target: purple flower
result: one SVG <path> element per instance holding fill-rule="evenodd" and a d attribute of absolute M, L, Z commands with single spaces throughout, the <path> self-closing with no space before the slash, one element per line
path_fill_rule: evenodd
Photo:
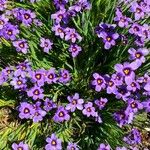
<path fill-rule="evenodd" d="M 95 108 L 93 107 L 93 103 L 91 102 L 87 102 L 89 103 L 84 104 L 84 110 L 83 108 L 82 113 L 88 117 L 93 116 L 93 117 L 97 117 L 98 115 L 96 111 L 95 113 Z"/>
<path fill-rule="evenodd" d="M 143 9 L 137 2 L 133 2 L 130 9 L 132 13 L 133 11 L 135 18 L 135 20 L 143 19 L 145 14 Z"/>
<path fill-rule="evenodd" d="M 35 111 L 32 118 L 33 120 L 33 122 L 37 122 L 42 121 L 44 116 L 46 115 L 46 111 L 42 110 L 41 107 L 41 102 L 36 102 L 36 104 L 34 106 Z"/>
<path fill-rule="evenodd" d="M 124 28 L 122 27 L 127 27 L 129 23 L 129 22 L 133 21 L 131 19 L 125 16 L 123 16 L 122 11 L 121 13 L 120 9 L 117 8 L 116 13 L 116 18 L 115 16 L 114 21 L 118 22 L 118 26 Z"/>
<path fill-rule="evenodd" d="M 0 15 L 0 30 L 4 28 L 4 27 L 8 22 L 9 19 L 4 16 L 6 15 Z"/>
<path fill-rule="evenodd" d="M 91 4 L 87 1 L 89 0 L 79 0 L 77 3 L 77 5 L 81 7 L 81 10 L 90 10 L 91 8 Z"/>
<path fill-rule="evenodd" d="M 51 100 L 47 98 L 46 98 L 44 102 L 44 108 L 43 106 L 44 110 L 48 111 L 47 112 L 53 109 L 54 107 L 55 109 L 57 105 Z"/>
<path fill-rule="evenodd" d="M 19 116 L 21 119 L 25 119 L 23 118 L 27 119 L 31 119 L 33 115 L 33 114 L 35 111 L 33 107 L 30 103 L 24 102 L 22 102 L 19 107 L 19 113 L 20 111 Z"/>
<path fill-rule="evenodd" d="M 29 62 L 27 61 L 29 60 L 25 60 L 25 61 L 21 63 L 17 66 L 16 65 L 16 70 L 15 70 L 13 75 L 16 77 L 22 76 L 20 77 L 24 78 L 27 77 L 28 72 L 32 71 L 31 70 L 31 67 Z"/>
<path fill-rule="evenodd" d="M 34 122 L 36 123 L 42 121 L 44 116 L 46 115 L 46 112 L 41 109 L 41 110 L 36 111 L 33 115 L 33 119 L 32 117 L 33 121 Z"/>
<path fill-rule="evenodd" d="M 24 39 L 20 40 L 18 40 L 13 42 L 13 45 L 16 49 L 16 51 L 21 52 L 25 54 L 27 53 L 29 47 L 27 41 Z"/>
<path fill-rule="evenodd" d="M 96 31 L 97 35 L 99 38 L 103 37 L 104 34 L 109 33 L 114 33 L 115 31 L 115 29 L 116 25 L 112 24 L 100 23 L 98 27 L 96 27 Z"/>
<path fill-rule="evenodd" d="M 132 150 L 139 150 L 139 148 L 135 146 L 130 146 L 128 147 Z M 147 150 L 149 149 L 145 149 L 143 150 Z"/>
<path fill-rule="evenodd" d="M 102 143 L 98 146 L 100 147 L 96 150 L 110 150 L 111 149 L 110 145 Z"/>
<path fill-rule="evenodd" d="M 67 150 L 79 150 L 78 145 L 75 143 L 73 143 L 69 142 L 67 148 Z"/>
<path fill-rule="evenodd" d="M 82 49 L 81 47 L 76 44 L 71 44 L 69 48 L 69 53 L 70 51 L 72 53 L 72 57 L 76 57 Z"/>
<path fill-rule="evenodd" d="M 60 37 L 62 40 L 65 36 L 65 29 L 64 28 L 60 26 L 60 24 L 56 25 L 55 24 L 52 28 L 52 31 L 54 31 L 56 36 L 60 36 Z"/>
<path fill-rule="evenodd" d="M 4 28 L 2 30 L 2 35 L 5 39 L 10 40 L 15 40 L 17 35 L 19 34 L 18 26 L 17 25 L 13 25 L 9 23 L 7 24 L 6 24 Z"/>
<path fill-rule="evenodd" d="M 30 77 L 32 81 L 33 82 L 38 84 L 38 86 L 43 86 L 44 85 L 46 73 L 45 70 L 41 69 L 40 70 L 32 71 L 30 73 Z"/>
<path fill-rule="evenodd" d="M 19 69 L 23 70 L 21 71 L 27 71 L 28 73 L 31 69 L 31 64 L 27 58 L 26 60 L 18 64 L 16 68 Z"/>
<path fill-rule="evenodd" d="M 10 83 L 13 87 L 14 85 L 14 89 L 22 89 L 26 88 L 26 79 L 19 77 L 20 78 L 14 77 Z"/>
<path fill-rule="evenodd" d="M 144 1 L 140 1 L 139 4 L 143 9 L 146 14 L 148 15 L 150 11 L 150 1 L 148 0 L 142 0 Z"/>
<path fill-rule="evenodd" d="M 62 122 L 67 121 L 71 118 L 70 117 L 67 110 L 64 110 L 66 109 L 62 106 L 58 107 L 57 111 L 54 116 L 53 118 L 55 122 Z"/>
<path fill-rule="evenodd" d="M 144 85 L 144 90 L 147 90 L 145 91 L 150 92 L 150 81 L 143 81 L 147 84 Z"/>
<path fill-rule="evenodd" d="M 148 24 L 144 24 L 141 28 L 140 37 L 145 39 L 150 40 L 150 26 Z"/>
<path fill-rule="evenodd" d="M 103 39 L 103 43 L 105 44 L 104 48 L 105 46 L 105 49 L 109 49 L 116 44 L 116 40 L 119 38 L 119 34 L 117 33 L 115 33 L 115 29 L 116 25 L 113 25 L 101 23 L 102 24 L 98 24 L 100 25 L 96 28 L 96 32 L 98 36 L 98 37 Z"/>
<path fill-rule="evenodd" d="M 114 113 L 114 118 L 118 125 L 121 127 L 127 124 L 129 124 L 133 121 L 134 113 L 132 112 L 130 112 L 126 110 L 124 111 L 125 110 L 121 110 L 121 111 Z"/>
<path fill-rule="evenodd" d="M 33 19 L 33 23 L 37 26 L 40 27 L 44 24 L 38 19 Z"/>
<path fill-rule="evenodd" d="M 31 12 L 31 10 L 27 10 L 21 9 L 20 11 L 21 17 L 20 15 L 20 19 L 24 25 L 29 26 L 32 24 L 33 20 L 36 16 L 34 12 Z"/>
<path fill-rule="evenodd" d="M 103 40 L 103 41 L 105 44 L 104 48 L 106 49 L 110 49 L 112 46 L 116 45 L 116 44 L 115 40 L 119 38 L 119 34 L 117 33 L 113 33 L 115 34 L 103 34 L 103 38 L 102 36 Z"/>
<path fill-rule="evenodd" d="M 132 79 L 136 78 L 135 77 L 134 69 L 135 70 L 141 65 L 137 62 L 134 62 L 130 63 L 126 62 L 123 64 L 116 64 L 114 68 L 117 73 L 121 73 L 125 78 L 125 81 L 129 79 L 130 81 L 130 77 Z"/>
<path fill-rule="evenodd" d="M 145 61 L 145 57 L 143 57 L 149 54 L 149 53 L 148 49 L 144 48 L 140 48 L 136 50 L 134 48 L 130 48 L 128 51 L 130 55 L 130 60 L 138 60 L 142 63 L 146 62 Z"/>
<path fill-rule="evenodd" d="M 116 83 L 116 81 L 108 76 L 109 77 L 105 77 L 106 85 L 107 85 L 106 89 L 108 94 L 115 93 L 116 89 L 117 91 L 116 85 L 115 81 Z"/>
<path fill-rule="evenodd" d="M 127 100 L 131 93 L 129 92 L 131 91 L 128 91 L 126 86 L 124 85 L 120 85 L 122 86 L 118 86 L 118 89 L 113 93 L 115 94 L 117 99 L 123 99 L 125 102 Z"/>
<path fill-rule="evenodd" d="M 72 43 L 75 43 L 77 40 L 77 38 L 80 42 L 82 39 L 82 37 L 77 33 L 75 29 L 67 28 L 65 30 L 65 35 L 66 33 L 65 38 L 66 41 L 71 40 Z"/>
<path fill-rule="evenodd" d="M 138 36 L 137 36 L 134 42 L 136 46 L 137 45 L 139 47 L 144 47 L 145 45 L 145 39 Z"/>
<path fill-rule="evenodd" d="M 142 104 L 144 108 L 146 111 L 146 112 L 150 112 L 150 99 L 149 99 L 146 101 L 142 102 Z"/>
<path fill-rule="evenodd" d="M 126 143 L 130 145 L 139 144 L 141 143 L 141 137 L 140 133 L 138 129 L 133 128 L 129 134 L 125 137 L 123 139 Z"/>
<path fill-rule="evenodd" d="M 127 148 L 125 147 L 117 147 L 116 150 L 127 150 Z"/>
<path fill-rule="evenodd" d="M 108 101 L 107 98 L 102 98 L 95 100 L 95 103 L 99 108 L 101 111 L 103 109 Z"/>
<path fill-rule="evenodd" d="M 94 80 L 92 81 L 92 85 L 95 86 L 95 90 L 98 92 L 99 92 L 106 87 L 106 83 L 103 77 L 98 74 L 99 73 L 95 73 L 93 74 Z"/>
<path fill-rule="evenodd" d="M 128 106 L 126 110 L 129 111 L 134 112 L 132 113 L 137 113 L 139 109 L 140 110 L 144 108 L 143 107 L 142 102 L 141 104 L 138 100 L 130 99 L 128 101 Z"/>
<path fill-rule="evenodd" d="M 132 34 L 140 36 L 141 30 L 141 26 L 139 24 L 135 23 L 133 23 L 129 30 L 129 33 Z"/>
<path fill-rule="evenodd" d="M 76 4 L 70 7 L 69 6 L 69 10 L 77 12 L 80 12 L 84 10 L 90 10 L 91 8 L 91 4 L 86 0 L 79 0 Z"/>
<path fill-rule="evenodd" d="M 98 117 L 95 117 L 95 121 L 99 123 L 102 123 L 103 122 L 100 116 L 96 116 Z"/>
<path fill-rule="evenodd" d="M 112 80 L 115 81 L 115 85 L 118 85 L 116 86 L 121 85 L 123 84 L 123 75 L 120 73 L 114 73 L 116 74 L 112 74 Z"/>
<path fill-rule="evenodd" d="M 79 94 L 77 93 L 76 93 L 72 96 L 68 96 L 67 98 L 70 103 L 68 105 L 67 103 L 66 110 L 71 110 L 69 111 L 73 112 L 77 109 L 82 110 L 83 108 L 83 106 L 84 100 L 79 98 Z"/>
<path fill-rule="evenodd" d="M 65 69 L 60 69 L 59 74 L 60 74 L 59 81 L 60 82 L 65 84 L 66 83 L 69 81 L 70 81 L 71 77 L 69 71 Z"/>
<path fill-rule="evenodd" d="M 1 73 L 4 79 L 7 80 L 8 78 L 12 78 L 14 72 L 14 68 L 11 66 L 9 67 L 7 67 L 1 71 Z"/>
<path fill-rule="evenodd" d="M 15 76 L 13 77 L 17 77 L 26 78 L 28 74 L 28 72 L 24 70 L 23 70 L 20 68 L 16 70 L 15 70 L 13 75 Z"/>
<path fill-rule="evenodd" d="M 63 20 L 65 19 L 66 15 L 66 9 L 62 8 L 59 10 L 59 11 L 51 15 L 51 17 L 54 21 L 55 19 L 56 24 L 58 24 Z"/>
<path fill-rule="evenodd" d="M 123 45 L 127 45 L 129 42 L 127 38 L 128 37 L 124 35 L 120 35 L 121 42 Z"/>
<path fill-rule="evenodd" d="M 15 150 L 29 150 L 29 148 L 27 144 L 24 144 L 24 142 L 20 142 L 19 144 L 13 143 L 12 145 L 12 149 Z"/>
<path fill-rule="evenodd" d="M 127 89 L 127 90 L 135 92 L 138 90 L 140 90 L 140 86 L 139 83 L 130 78 L 127 80 L 126 79 Z"/>
<path fill-rule="evenodd" d="M 53 0 L 53 2 L 57 9 L 63 8 L 68 2 L 68 0 Z"/>
<path fill-rule="evenodd" d="M 13 15 L 18 21 L 22 22 L 22 13 L 24 10 L 25 9 L 19 7 L 17 8 L 11 9 L 13 10 L 9 12 L 9 15 Z"/>
<path fill-rule="evenodd" d="M 5 0 L 0 0 L 0 11 L 2 11 L 6 9 L 7 7 L 7 2 L 9 1 Z"/>
<path fill-rule="evenodd" d="M 43 90 L 44 92 L 44 90 L 37 86 L 35 86 L 32 88 L 28 91 L 27 90 L 27 94 L 30 98 L 31 97 L 35 100 L 39 99 L 43 99 L 44 97 Z"/>
<path fill-rule="evenodd" d="M 52 134 L 51 137 L 47 137 L 46 140 L 47 144 L 48 143 L 45 147 L 46 150 L 62 150 L 62 141 L 61 140 L 57 138 L 55 134 Z"/>
<path fill-rule="evenodd" d="M 45 81 L 49 84 L 56 83 L 56 82 L 58 79 L 56 75 L 56 71 L 55 68 L 52 68 L 46 72 L 46 74 Z"/>
<path fill-rule="evenodd" d="M 150 82 L 150 76 L 146 73 L 145 72 L 144 76 L 138 78 L 137 80 L 139 83 L 143 83 L 144 85 Z"/>
<path fill-rule="evenodd" d="M 42 38 L 40 39 L 40 43 L 41 41 L 40 46 L 43 48 L 44 52 L 49 53 L 49 50 L 53 49 L 52 48 L 53 43 L 48 39 Z"/>

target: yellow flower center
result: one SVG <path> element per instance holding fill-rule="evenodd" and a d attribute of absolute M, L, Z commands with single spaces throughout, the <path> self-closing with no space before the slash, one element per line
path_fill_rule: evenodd
<path fill-rule="evenodd" d="M 37 74 L 36 77 L 37 79 L 41 79 L 41 75 L 39 74 Z"/>
<path fill-rule="evenodd" d="M 102 79 L 98 79 L 97 82 L 99 84 L 100 84 L 104 81 Z"/>
<path fill-rule="evenodd" d="M 9 30 L 7 33 L 8 35 L 12 35 L 12 31 Z"/>
<path fill-rule="evenodd" d="M 19 85 L 23 84 L 22 83 L 22 81 L 18 80 L 17 83 Z"/>
<path fill-rule="evenodd" d="M 26 14 L 24 15 L 25 19 L 29 19 L 30 17 L 30 15 L 28 14 Z"/>
<path fill-rule="evenodd" d="M 136 58 L 140 58 L 141 56 L 141 54 L 139 53 L 137 53 L 135 54 Z"/>
<path fill-rule="evenodd" d="M 75 100 L 72 100 L 72 104 L 75 105 L 77 104 L 77 100 L 73 99 Z"/>
<path fill-rule="evenodd" d="M 62 33 L 62 29 L 59 28 L 58 31 L 60 33 Z"/>
<path fill-rule="evenodd" d="M 23 150 L 23 148 L 22 147 L 18 147 L 17 150 Z"/>
<path fill-rule="evenodd" d="M 132 108 L 135 108 L 136 107 L 136 103 L 134 101 L 131 105 Z"/>
<path fill-rule="evenodd" d="M 54 145 L 56 145 L 56 141 L 54 140 L 52 140 L 51 144 Z"/>
<path fill-rule="evenodd" d="M 0 20 L 0 25 L 3 25 L 4 23 L 4 21 Z"/>
<path fill-rule="evenodd" d="M 112 81 L 108 81 L 110 82 L 108 83 L 110 87 L 113 86 L 113 82 Z"/>
<path fill-rule="evenodd" d="M 88 112 L 91 112 L 91 108 L 89 106 L 87 109 Z"/>
<path fill-rule="evenodd" d="M 62 113 L 61 111 L 59 114 L 60 117 L 63 117 L 64 115 L 63 111 Z"/>
<path fill-rule="evenodd" d="M 111 38 L 109 37 L 107 37 L 107 41 L 111 41 Z"/>
<path fill-rule="evenodd" d="M 48 77 L 49 79 L 53 79 L 53 75 L 51 73 Z"/>
<path fill-rule="evenodd" d="M 39 90 L 35 90 L 34 93 L 35 95 L 39 95 Z"/>
<path fill-rule="evenodd" d="M 29 113 L 29 109 L 27 108 L 25 108 L 24 111 L 24 113 Z"/>
<path fill-rule="evenodd" d="M 136 85 L 134 82 L 130 85 L 133 87 L 137 86 Z"/>
<path fill-rule="evenodd" d="M 129 75 L 130 71 L 130 69 L 124 69 L 124 71 L 123 71 L 125 75 Z"/>
<path fill-rule="evenodd" d="M 24 43 L 20 43 L 19 45 L 22 49 L 24 47 Z"/>

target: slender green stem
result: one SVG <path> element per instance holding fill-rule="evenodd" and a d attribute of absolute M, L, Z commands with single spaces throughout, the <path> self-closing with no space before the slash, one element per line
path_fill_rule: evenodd
<path fill-rule="evenodd" d="M 78 76 L 77 65 L 76 58 L 73 58 L 74 68 L 74 73 L 76 79 Z"/>

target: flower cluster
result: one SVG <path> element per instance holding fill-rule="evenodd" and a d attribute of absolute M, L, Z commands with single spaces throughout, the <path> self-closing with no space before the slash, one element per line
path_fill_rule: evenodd
<path fill-rule="evenodd" d="M 78 32 L 77 33 L 76 29 L 68 27 L 69 20 L 73 17 L 75 17 L 78 13 L 82 13 L 85 10 L 89 10 L 91 8 L 90 3 L 86 0 L 80 0 L 72 6 L 71 6 L 68 8 L 67 9 L 65 8 L 67 3 L 68 3 L 68 0 L 65 0 L 60 2 L 59 0 L 55 0 L 54 3 L 54 4 L 58 10 L 57 12 L 51 15 L 51 17 L 54 21 L 54 26 L 52 27 L 52 31 L 54 31 L 56 36 L 59 36 L 60 38 L 66 40 L 64 41 L 69 41 L 71 43 L 69 49 L 68 49 L 72 56 L 72 57 L 76 57 L 82 49 L 79 45 L 75 44 L 78 40 L 79 42 L 83 39 L 82 38 Z"/>
<path fill-rule="evenodd" d="M 114 68 L 116 72 L 110 76 L 108 75 L 104 75 L 102 76 L 97 73 L 93 73 L 93 78 L 94 78 L 91 83 L 97 92 L 104 90 L 109 94 L 114 94 L 117 99 L 122 99 L 125 103 L 126 101 L 127 107 L 123 110 L 125 111 L 121 110 L 121 111 L 114 114 L 114 117 L 120 126 L 129 123 L 133 120 L 134 114 L 135 114 L 144 107 L 143 104 L 146 106 L 145 102 L 141 102 L 140 99 L 143 95 L 147 96 L 149 92 L 149 84 L 148 80 L 149 76 L 145 73 L 144 77 L 140 77 L 136 76 L 136 71 L 145 61 L 145 56 L 149 54 L 148 49 L 144 48 L 140 48 L 136 50 L 132 48 L 128 50 L 130 57 L 131 62 L 125 62 L 122 64 L 115 64 Z M 140 91 L 142 91 L 142 95 L 140 95 Z"/>
<path fill-rule="evenodd" d="M 128 52 L 130 56 L 129 57 L 129 61 L 124 62 L 121 64 L 116 64 L 114 67 L 115 72 L 111 75 L 101 75 L 97 73 L 93 73 L 93 78 L 94 78 L 91 83 L 95 91 L 99 92 L 105 89 L 108 94 L 114 94 L 117 99 L 121 99 L 122 100 L 126 103 L 126 107 L 120 111 L 119 111 L 114 114 L 114 118 L 118 123 L 121 126 L 131 123 L 133 119 L 135 114 L 137 114 L 139 110 L 141 110 L 145 107 L 147 110 L 147 101 L 145 102 L 141 101 L 141 97 L 145 96 L 148 97 L 149 95 L 149 86 L 150 88 L 149 80 L 149 76 L 150 75 L 146 74 L 142 77 L 137 76 L 136 73 L 137 71 L 142 65 L 146 60 L 145 56 L 149 55 L 149 50 L 145 47 L 144 47 L 147 42 L 148 41 L 149 41 L 150 28 L 147 24 L 141 25 L 138 23 L 136 21 L 144 17 L 144 13 L 141 5 L 146 4 L 145 8 L 148 7 L 148 3 L 144 2 L 139 2 L 141 3 L 134 2 L 136 3 L 131 3 L 131 9 L 135 16 L 135 20 L 132 20 L 128 17 L 124 16 L 120 8 L 117 8 L 116 12 L 116 16 L 114 19 L 117 23 L 120 28 L 124 27 L 129 29 L 128 33 L 132 35 L 135 40 L 136 48 L 129 48 Z M 115 29 L 116 25 L 111 25 L 103 23 L 102 23 L 96 28 L 96 32 L 99 38 L 103 38 L 103 40 L 105 44 L 105 49 L 107 49 L 111 48 L 111 45 L 115 45 L 115 41 L 119 36 L 116 32 L 115 34 Z M 111 37 L 108 35 L 112 35 Z M 104 40 L 105 38 L 106 36 L 106 40 Z"/>
<path fill-rule="evenodd" d="M 143 0 L 145 1 L 140 1 L 139 3 L 135 1 L 136 2 L 132 2 L 130 9 L 130 11 L 134 13 L 135 20 L 137 20 L 144 19 L 144 18 L 149 16 L 150 10 L 150 6 L 149 8 L 150 2 L 149 4 L 148 0 Z"/>
<path fill-rule="evenodd" d="M 115 32 L 115 28 L 116 26 L 115 24 L 109 25 L 111 24 L 102 23 L 101 22 L 97 28 L 96 27 L 96 32 L 98 36 L 98 37 L 103 39 L 103 43 L 105 44 L 104 47 L 105 49 L 109 49 L 113 46 L 116 45 L 116 40 L 119 38 L 119 34 Z"/>
<path fill-rule="evenodd" d="M 141 143 L 141 137 L 140 132 L 136 129 L 134 127 L 126 138 L 125 136 L 123 140 L 130 145 L 135 145 Z"/>
<path fill-rule="evenodd" d="M 11 10 L 5 10 L 7 11 L 0 15 L 0 35 L 1 37 L 7 39 L 5 40 L 10 40 L 10 41 L 15 48 L 17 52 L 21 52 L 24 54 L 26 54 L 28 52 L 29 48 L 28 40 L 20 38 L 19 39 L 20 29 L 21 27 L 17 24 L 13 23 L 16 21 L 17 22 L 15 23 L 20 22 L 20 24 L 26 26 L 24 27 L 29 27 L 34 24 L 35 25 L 40 26 L 42 25 L 41 21 L 39 21 L 36 17 L 35 13 L 28 9 L 28 10 L 21 8 L 15 8 Z M 52 47 L 51 47 L 53 43 L 48 39 L 41 38 L 41 44 L 38 44 L 45 50 L 43 51 L 48 53 L 51 48 L 52 50 Z M 8 1 L 2 1 L 0 5 L 1 5 L 4 7 L 6 6 L 6 2 Z M 11 20 L 13 19 L 15 20 L 12 24 Z"/>
<path fill-rule="evenodd" d="M 47 98 L 44 100 L 44 87 L 45 84 L 55 84 L 53 83 L 59 84 L 57 83 L 65 84 L 70 81 L 71 75 L 70 77 L 70 73 L 67 70 L 63 69 L 57 72 L 60 74 L 57 74 L 55 69 L 53 67 L 49 70 L 43 70 L 45 69 L 39 70 L 32 70 L 30 65 L 28 61 L 26 61 L 14 67 L 8 67 L 2 70 L 0 74 L 1 74 L 1 85 L 5 83 L 6 82 L 11 83 L 9 84 L 13 86 L 14 89 L 20 90 L 19 91 L 24 93 L 28 98 L 32 98 L 32 104 L 29 102 L 24 101 L 20 103 L 19 110 L 19 117 L 22 119 L 31 119 L 35 122 L 41 121 L 46 114 L 46 112 L 49 112 L 52 108 L 56 108 L 56 104 L 51 100 Z M 43 100 L 45 101 L 44 102 L 44 106 L 40 101 L 38 100 Z M 28 82 L 26 81 L 30 81 L 30 83 Z M 36 102 L 34 105 L 34 101 Z"/>

